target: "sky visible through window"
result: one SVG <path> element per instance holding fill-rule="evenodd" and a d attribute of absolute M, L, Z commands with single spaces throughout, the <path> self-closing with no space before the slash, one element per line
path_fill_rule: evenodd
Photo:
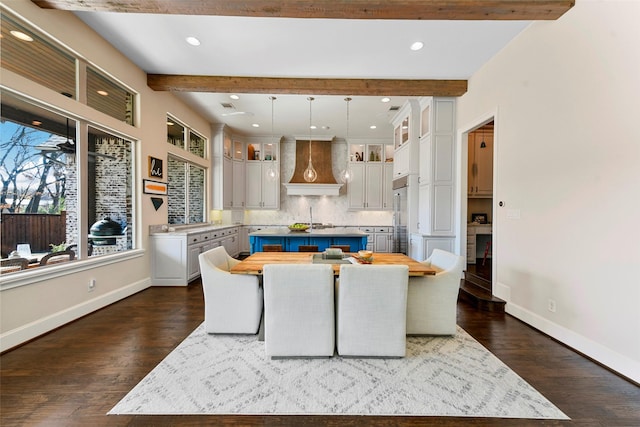
<path fill-rule="evenodd" d="M 53 195 L 64 196 L 64 186 L 59 184 L 64 181 L 66 165 L 66 159 L 64 154 L 58 151 L 42 151 L 36 147 L 43 145 L 52 145 L 64 141 L 63 137 L 32 127 L 27 127 L 4 119 L 0 124 L 0 204 L 3 212 L 19 212 L 36 212 L 58 213 L 50 212 Z M 38 192 L 40 196 L 38 203 L 34 206 L 30 202 Z"/>

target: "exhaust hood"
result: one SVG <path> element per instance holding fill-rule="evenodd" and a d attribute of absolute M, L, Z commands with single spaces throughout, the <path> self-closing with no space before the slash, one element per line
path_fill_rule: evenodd
<path fill-rule="evenodd" d="M 322 195 L 331 196 L 338 196 L 342 185 L 337 183 L 333 175 L 332 168 L 331 141 L 333 137 L 327 140 L 319 140 L 322 138 L 313 138 L 311 146 L 311 157 L 318 176 L 315 182 L 311 183 L 306 182 L 303 177 L 303 173 L 307 166 L 309 155 L 309 139 L 296 138 L 296 162 L 294 172 L 290 182 L 284 184 L 287 190 L 287 195 L 299 195 L 318 196 Z"/>

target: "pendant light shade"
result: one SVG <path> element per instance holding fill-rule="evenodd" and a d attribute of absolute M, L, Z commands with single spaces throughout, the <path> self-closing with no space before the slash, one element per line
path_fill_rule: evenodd
<path fill-rule="evenodd" d="M 277 164 L 275 162 L 275 158 L 276 156 L 272 154 L 270 164 L 266 171 L 266 178 L 270 181 L 276 181 L 279 177 L 279 172 Z M 272 150 L 276 151 L 275 150 L 276 144 L 275 145 L 274 122 L 274 102 L 277 98 L 273 96 L 268 97 L 271 101 L 271 134 Z"/>
<path fill-rule="evenodd" d="M 352 176 L 352 172 L 349 166 L 350 165 L 349 160 L 349 118 L 350 120 L 349 111 L 349 104 L 352 98 L 348 97 L 344 99 L 346 102 L 346 134 L 345 139 L 347 146 L 346 167 L 340 173 L 340 179 L 343 183 L 347 183 L 351 181 Z"/>
<path fill-rule="evenodd" d="M 311 148 L 312 150 L 312 103 L 314 99 L 313 97 L 308 97 L 309 105 L 309 154 L 308 165 L 303 174 L 303 177 L 306 182 L 315 182 L 318 176 L 316 171 L 313 166 L 312 161 Z"/>

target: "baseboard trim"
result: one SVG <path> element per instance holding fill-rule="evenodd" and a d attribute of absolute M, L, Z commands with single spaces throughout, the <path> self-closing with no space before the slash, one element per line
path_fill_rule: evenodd
<path fill-rule="evenodd" d="M 146 278 L 97 297 L 35 321 L 12 330 L 0 335 L 0 353 L 4 352 L 29 341 L 68 323 L 100 309 L 143 290 L 151 286 L 151 282 L 150 278 Z"/>
<path fill-rule="evenodd" d="M 640 363 L 639 363 L 604 346 L 551 321 L 518 305 L 508 302 L 505 311 L 512 316 L 524 322 L 598 363 L 637 384 L 640 383 Z"/>

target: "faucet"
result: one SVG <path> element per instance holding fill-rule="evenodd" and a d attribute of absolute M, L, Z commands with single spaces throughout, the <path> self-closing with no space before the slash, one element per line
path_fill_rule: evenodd
<path fill-rule="evenodd" d="M 312 208 L 310 205 L 309 209 L 310 215 L 310 230 L 312 233 L 313 229 L 313 223 L 312 212 Z"/>

